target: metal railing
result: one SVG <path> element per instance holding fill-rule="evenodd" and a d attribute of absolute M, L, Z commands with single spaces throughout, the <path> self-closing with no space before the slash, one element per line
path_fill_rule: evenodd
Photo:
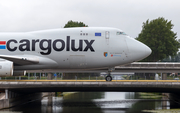
<path fill-rule="evenodd" d="M 84 76 L 86 77 L 77 76 L 75 75 L 70 78 L 66 78 L 62 75 L 53 76 L 51 79 L 48 78 L 47 74 L 42 75 L 39 73 L 34 73 L 33 75 L 31 74 L 30 76 L 29 72 L 26 76 L 22 76 L 16 77 L 17 76 L 12 77 L 14 76 L 10 77 L 0 77 L 0 80 L 4 81 L 5 80 L 11 80 L 16 81 L 21 80 L 76 80 L 74 81 L 83 80 L 105 80 L 105 77 L 107 76 Z M 144 75 L 146 76 L 132 75 L 125 75 L 123 76 L 112 76 L 113 78 L 113 80 L 123 80 L 121 81 L 126 80 L 154 80 L 154 77 L 152 76 Z M 179 77 L 171 76 L 168 75 L 167 78 L 167 80 L 174 80 L 179 81 Z M 160 80 L 162 79 L 157 79 Z"/>
<path fill-rule="evenodd" d="M 180 63 L 171 63 L 173 62 L 169 63 L 157 62 L 135 62 L 130 64 L 119 66 L 116 67 L 119 68 L 174 68 L 172 69 L 176 68 L 179 68 L 180 70 Z"/>

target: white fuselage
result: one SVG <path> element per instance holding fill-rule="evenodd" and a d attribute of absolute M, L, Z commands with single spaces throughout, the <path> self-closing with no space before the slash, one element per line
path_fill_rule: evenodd
<path fill-rule="evenodd" d="M 112 67 L 129 63 L 140 60 L 148 56 L 151 52 L 150 48 L 138 41 L 124 34 L 121 30 L 114 28 L 99 28 L 83 27 L 81 28 L 70 28 L 50 30 L 46 30 L 30 32 L 22 33 L 0 33 L 0 41 L 6 41 L 6 48 L 0 50 L 0 55 L 4 55 L 22 57 L 22 60 L 31 59 L 38 62 L 35 63 L 27 64 L 21 64 L 21 62 L 14 62 L 15 70 L 28 70 L 51 69 L 86 69 L 97 68 Z M 4 56 L 0 58 L 6 59 Z"/>

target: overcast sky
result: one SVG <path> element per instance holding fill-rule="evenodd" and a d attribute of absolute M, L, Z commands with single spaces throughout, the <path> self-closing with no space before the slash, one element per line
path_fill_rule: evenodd
<path fill-rule="evenodd" d="M 163 17 L 166 19 L 171 20 L 174 25 L 173 31 L 178 33 L 178 38 L 180 38 L 180 0 L 0 0 L 0 32 L 9 31 L 30 31 L 46 29 L 51 29 L 64 27 L 64 26 L 69 20 L 85 22 L 84 23 L 91 27 L 113 27 L 121 29 L 129 35 L 135 39 L 141 31 L 143 21 L 144 23 L 148 19 L 155 19 L 159 17 Z"/>

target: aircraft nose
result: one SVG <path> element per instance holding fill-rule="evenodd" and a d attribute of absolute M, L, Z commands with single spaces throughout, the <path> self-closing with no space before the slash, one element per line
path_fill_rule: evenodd
<path fill-rule="evenodd" d="M 152 51 L 149 47 L 145 45 L 145 53 L 148 57 L 152 52 Z"/>
<path fill-rule="evenodd" d="M 134 61 L 138 61 L 143 59 L 150 55 L 152 51 L 151 50 L 149 47 L 142 43 L 132 38 L 127 38 L 126 42 L 127 41 L 128 48 L 131 55 L 131 59 Z"/>

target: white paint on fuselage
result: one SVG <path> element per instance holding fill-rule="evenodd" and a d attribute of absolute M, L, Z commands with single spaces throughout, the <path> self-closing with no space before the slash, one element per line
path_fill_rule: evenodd
<path fill-rule="evenodd" d="M 150 48 L 148 53 L 142 53 L 146 55 L 142 56 L 141 57 L 141 52 L 137 53 L 139 48 L 138 45 L 146 47 L 145 46 L 145 45 L 133 39 L 132 39 L 126 35 L 117 35 L 117 32 L 121 32 L 123 31 L 115 28 L 99 28 L 83 27 L 81 28 L 68 28 L 62 29 L 46 30 L 30 32 L 22 33 L 0 33 L 0 37 L 1 41 L 7 41 L 11 39 L 15 39 L 18 42 L 23 39 L 26 39 L 30 40 L 30 51 L 19 51 L 19 48 L 15 51 L 11 52 L 6 49 L 2 50 L 0 50 L 2 55 L 34 55 L 34 56 L 39 58 L 39 64 L 32 65 L 16 66 L 15 69 L 18 70 L 51 69 L 84 69 L 95 68 L 112 67 L 125 64 L 142 59 L 149 55 L 151 52 Z M 65 42 L 65 46 L 67 44 L 66 40 L 69 35 L 71 40 L 75 40 L 75 46 L 78 47 L 79 45 L 79 40 L 89 40 L 87 41 L 95 40 L 92 44 L 93 49 L 96 51 L 92 52 L 89 48 L 88 51 L 72 51 L 70 48 L 70 51 L 66 51 L 66 46 L 63 51 L 55 51 L 52 47 L 52 42 L 57 39 L 61 39 Z M 51 45 L 51 53 L 48 55 L 43 55 L 39 52 L 45 52 L 46 54 L 47 50 L 41 50 L 39 47 L 39 43 L 41 42 L 37 42 L 35 47 L 35 51 L 32 51 L 32 39 L 38 40 L 37 39 L 41 40 L 43 39 L 52 40 Z M 16 44 L 11 43 L 11 48 L 15 47 L 19 47 L 20 43 Z M 105 37 L 105 32 L 109 31 L 109 38 Z M 48 62 L 41 58 L 43 57 L 47 59 L 51 59 Z M 95 33 L 101 33 L 101 36 L 95 36 Z M 83 50 L 86 46 L 86 44 L 84 41 L 83 44 Z M 104 52 L 108 53 L 107 57 L 104 56 Z M 61 47 L 61 43 L 58 43 L 57 47 Z M 44 47 L 48 46 L 47 43 L 44 43 Z M 137 57 L 134 55 L 138 53 Z M 130 43 L 126 42 L 130 40 Z M 136 53 L 132 52 L 135 51 Z M 132 45 L 135 44 L 135 46 Z"/>

